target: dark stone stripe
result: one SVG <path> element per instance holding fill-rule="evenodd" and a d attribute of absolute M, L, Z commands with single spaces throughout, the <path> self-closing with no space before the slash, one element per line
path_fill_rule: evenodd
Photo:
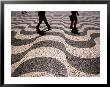
<path fill-rule="evenodd" d="M 15 64 L 13 63 L 20 61 L 29 51 L 29 49 L 24 52 L 16 54 L 11 54 L 11 64 Z"/>
<path fill-rule="evenodd" d="M 23 22 L 23 20 L 15 19 L 17 18 L 12 18 L 12 20 L 10 21 L 15 22 L 19 22 L 17 21 L 22 22 Z"/>
<path fill-rule="evenodd" d="M 36 40 L 38 37 L 39 39 L 39 36 L 34 38 L 28 39 L 23 40 L 14 38 L 15 34 L 16 35 L 14 31 L 11 31 L 11 35 L 12 33 L 11 38 L 11 45 L 15 46 L 19 46 L 29 44 Z"/>
<path fill-rule="evenodd" d="M 80 21 L 85 21 L 83 22 L 87 21 L 90 22 L 93 21 L 97 20 L 101 21 L 99 20 L 100 18 L 101 17 L 90 16 L 88 17 L 82 17 L 77 19 Z"/>
<path fill-rule="evenodd" d="M 28 31 L 22 30 L 21 29 L 20 34 L 29 35 L 37 34 L 37 31 Z"/>
<path fill-rule="evenodd" d="M 26 20 L 27 19 L 37 19 L 39 17 L 31 17 L 27 16 L 21 17 L 20 15 L 20 19 Z"/>
<path fill-rule="evenodd" d="M 24 28 L 25 27 L 21 28 L 23 26 L 18 26 L 16 25 L 23 24 L 31 25 L 31 23 L 19 22 L 15 22 L 11 23 L 17 26 L 11 27 L 13 28 L 11 29 L 16 28 L 20 29 L 18 28 L 22 29 L 26 29 Z"/>
<path fill-rule="evenodd" d="M 13 26 L 15 27 L 11 27 L 11 29 L 17 28 L 18 29 L 25 29 L 25 27 L 23 26 Z"/>
<path fill-rule="evenodd" d="M 87 41 L 74 41 L 74 40 L 70 40 L 70 39 L 68 39 L 64 36 L 64 34 L 58 32 L 47 32 L 47 35 L 54 35 L 54 36 L 59 36 L 65 39 L 65 40 L 69 45 L 74 46 L 79 48 L 86 48 L 89 47 L 90 48 L 90 47 L 93 47 L 95 45 L 94 39 L 98 37 L 101 35 L 99 33 L 94 33 L 90 35 L 91 39 Z M 30 32 L 30 31 L 27 31 L 25 32 L 24 30 L 21 31 L 22 34 L 31 34 L 31 35 L 37 33 L 35 31 Z M 86 34 L 87 33 L 87 30 L 85 30 L 83 34 L 85 33 Z M 27 42 L 24 43 L 26 44 Z M 36 40 L 34 39 L 34 40 Z M 68 32 L 67 32 L 68 33 Z M 70 33 L 70 32 L 69 33 Z M 23 40 L 24 41 L 24 40 Z M 25 40 L 26 41 L 26 40 Z M 28 41 L 29 42 L 29 41 Z"/>
<path fill-rule="evenodd" d="M 67 71 L 67 70 L 64 64 L 63 64 L 59 61 L 55 59 L 51 58 L 45 58 L 47 57 L 41 58 L 43 57 L 39 58 L 34 58 L 26 61 L 20 65 L 19 65 L 17 69 L 14 69 L 16 70 L 12 73 L 12 77 L 16 77 L 26 73 L 33 72 L 45 72 L 45 71 L 51 74 L 54 74 L 54 76 L 59 77 L 67 77 L 68 76 Z"/>
<path fill-rule="evenodd" d="M 96 45 L 95 41 L 93 40 L 96 38 L 100 36 L 100 34 L 99 33 L 95 33 L 91 34 L 91 39 L 87 41 L 77 41 L 71 40 L 66 38 L 63 34 L 55 32 L 52 32 L 53 37 L 55 34 L 55 36 L 59 36 L 65 39 L 66 43 L 72 46 L 80 48 L 90 48 Z M 49 33 L 51 32 L 48 32 L 47 35 L 51 35 Z"/>
<path fill-rule="evenodd" d="M 74 42 L 71 40 L 67 39 L 67 41 L 66 41 L 69 45 L 80 48 L 90 48 L 96 45 L 95 41 L 93 40 L 96 38 L 100 36 L 100 34 L 96 33 L 95 33 L 91 35 L 91 39 L 87 41 L 74 41 Z M 66 38 L 65 37 L 65 39 L 66 39 Z"/>
<path fill-rule="evenodd" d="M 30 49 L 30 50 L 35 49 L 41 47 L 51 47 L 59 49 L 63 51 L 64 53 L 66 50 L 66 49 L 63 43 L 62 43 L 55 41 L 48 40 L 44 41 L 41 41 L 32 45 Z"/>
<path fill-rule="evenodd" d="M 100 57 L 96 58 L 95 58 L 89 59 L 91 58 L 87 59 L 89 58 L 85 59 L 84 58 L 82 59 L 74 57 L 67 57 L 67 60 L 70 65 L 76 68 L 76 69 L 89 74 L 99 74 L 100 72 Z"/>
<path fill-rule="evenodd" d="M 41 47 L 51 47 L 59 49 L 65 53 L 67 61 L 68 61 L 68 63 L 77 69 L 83 72 L 91 74 L 99 74 L 100 70 L 100 61 L 99 63 L 100 59 L 99 57 L 97 58 L 92 58 L 94 59 L 88 58 L 80 58 L 70 54 L 70 53 L 67 52 L 65 47 L 64 44 L 60 43 L 61 42 L 51 41 L 43 41 L 39 42 L 35 44 L 32 44 L 34 45 L 30 47 L 32 48 L 28 49 L 28 52 L 26 51 L 20 54 L 22 55 L 23 54 L 25 56 L 24 54 L 28 53 L 30 50 L 35 49 Z"/>
<path fill-rule="evenodd" d="M 32 45 L 29 49 L 24 52 L 16 54 L 12 54 L 11 59 L 11 64 L 15 64 L 14 63 L 19 61 L 30 51 L 37 48 L 42 47 L 51 47 L 59 49 L 65 52 L 66 49 L 65 48 L 64 44 L 63 44 L 59 42 L 53 41 L 47 40 L 49 41 L 45 40 L 47 41 L 41 41 Z"/>

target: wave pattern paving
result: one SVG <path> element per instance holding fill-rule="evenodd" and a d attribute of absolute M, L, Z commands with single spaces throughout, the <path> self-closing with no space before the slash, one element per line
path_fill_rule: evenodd
<path fill-rule="evenodd" d="M 79 11 L 78 22 L 77 27 L 80 33 L 79 35 L 78 35 L 71 33 L 71 29 L 69 29 L 70 25 L 70 21 L 69 16 L 72 13 L 68 11 L 58 11 L 60 12 L 54 11 L 50 11 L 46 12 L 46 16 L 49 23 L 52 29 L 52 30 L 45 32 L 47 33 L 43 36 L 37 34 L 36 30 L 36 26 L 38 23 L 38 17 L 37 12 L 33 11 L 27 11 L 27 14 L 23 14 L 22 15 L 20 11 L 12 11 L 11 14 L 11 76 L 14 77 L 99 77 L 100 75 L 100 12 L 96 11 Z M 46 30 L 47 28 L 44 22 L 43 22 L 40 27 L 41 30 Z"/>

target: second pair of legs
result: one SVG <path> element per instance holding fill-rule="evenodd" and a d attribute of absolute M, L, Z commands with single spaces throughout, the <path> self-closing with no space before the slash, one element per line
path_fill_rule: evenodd
<path fill-rule="evenodd" d="M 71 22 L 70 29 L 72 29 L 72 31 L 71 32 L 75 34 L 80 34 L 77 29 L 76 27 L 77 21 L 77 17 L 73 17 L 75 18 L 70 18 Z M 74 23 L 74 28 L 73 26 Z"/>

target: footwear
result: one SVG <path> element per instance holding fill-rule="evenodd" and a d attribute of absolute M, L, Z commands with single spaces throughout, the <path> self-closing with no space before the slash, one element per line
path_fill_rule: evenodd
<path fill-rule="evenodd" d="M 46 34 L 45 31 L 40 31 L 39 29 L 37 30 L 36 30 L 39 35 L 45 35 Z"/>
<path fill-rule="evenodd" d="M 45 35 L 46 34 L 45 31 L 40 31 L 39 34 L 41 35 Z"/>
<path fill-rule="evenodd" d="M 81 34 L 77 31 L 79 30 L 72 30 L 71 32 L 75 34 Z"/>
<path fill-rule="evenodd" d="M 74 32 L 74 34 L 81 34 L 78 32 Z"/>

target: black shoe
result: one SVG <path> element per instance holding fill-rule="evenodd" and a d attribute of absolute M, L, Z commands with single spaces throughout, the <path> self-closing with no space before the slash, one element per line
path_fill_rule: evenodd
<path fill-rule="evenodd" d="M 40 35 L 45 35 L 46 34 L 45 31 L 41 31 L 39 30 L 36 32 Z"/>
<path fill-rule="evenodd" d="M 72 30 L 71 32 L 75 34 L 81 34 L 77 31 L 79 30 Z"/>
<path fill-rule="evenodd" d="M 78 32 L 76 32 L 70 31 L 75 34 L 81 34 Z"/>
<path fill-rule="evenodd" d="M 78 32 L 74 32 L 74 34 L 81 34 Z"/>

